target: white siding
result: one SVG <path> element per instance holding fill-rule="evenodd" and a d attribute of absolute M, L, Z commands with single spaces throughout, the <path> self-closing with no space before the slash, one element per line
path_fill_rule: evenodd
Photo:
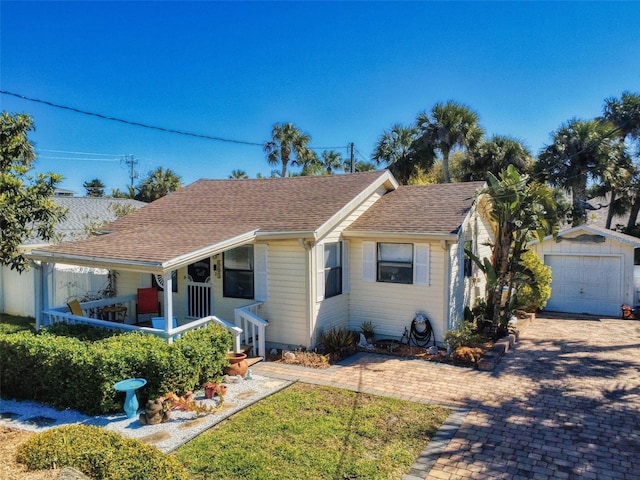
<path fill-rule="evenodd" d="M 430 321 L 435 333 L 437 341 L 442 342 L 446 329 L 445 309 L 443 295 L 445 288 L 442 272 L 445 264 L 445 252 L 438 241 L 430 243 L 430 284 L 425 286 L 362 281 L 363 240 L 352 239 L 350 249 L 350 286 L 349 304 L 350 308 L 349 329 L 358 330 L 362 322 L 368 320 L 376 325 L 376 338 L 401 338 L 405 327 L 409 328 L 416 312 L 425 312 Z"/>
<path fill-rule="evenodd" d="M 51 307 L 65 305 L 69 300 L 96 297 L 108 286 L 107 270 L 65 266 L 61 266 L 51 269 L 51 274 L 48 279 L 49 285 L 49 303 Z M 0 268 L 2 294 L 0 296 L 3 300 L 0 310 L 8 314 L 26 316 L 35 316 L 34 283 L 34 277 L 35 273 L 33 268 L 21 274 L 6 267 Z"/>
<path fill-rule="evenodd" d="M 551 238 L 539 243 L 533 244 L 532 247 L 545 262 L 548 263 L 547 256 L 567 255 L 576 256 L 618 256 L 621 260 L 621 283 L 622 287 L 619 299 L 620 303 L 634 305 L 635 295 L 635 290 L 633 274 L 634 270 L 634 246 L 607 237 L 605 242 L 599 243 L 584 242 L 564 240 L 557 242 Z M 578 230 L 569 236 L 577 236 L 586 232 Z M 553 294 L 553 279 L 552 281 L 552 296 Z M 597 272 L 592 273 L 597 276 Z"/>

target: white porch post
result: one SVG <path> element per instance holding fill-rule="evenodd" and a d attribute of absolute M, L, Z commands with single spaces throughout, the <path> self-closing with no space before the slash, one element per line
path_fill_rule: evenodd
<path fill-rule="evenodd" d="M 173 322 L 172 287 L 172 271 L 163 274 L 164 286 L 163 296 L 164 301 L 165 313 L 165 331 L 169 332 L 172 327 Z"/>
<path fill-rule="evenodd" d="M 36 325 L 36 329 L 39 329 L 42 324 L 44 319 L 44 315 L 42 312 L 49 309 L 49 278 L 52 271 L 51 264 L 42 261 L 41 268 L 41 310 L 36 312 L 36 317 L 37 321 Z M 40 323 L 38 325 L 38 318 Z"/>

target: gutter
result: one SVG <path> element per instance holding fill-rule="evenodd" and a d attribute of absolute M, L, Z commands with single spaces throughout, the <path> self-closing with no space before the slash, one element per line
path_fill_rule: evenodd
<path fill-rule="evenodd" d="M 341 233 L 345 237 L 358 238 L 356 237 L 369 238 L 388 238 L 392 237 L 418 239 L 425 240 L 448 241 L 450 240 L 455 241 L 458 237 L 458 233 L 448 233 L 444 234 L 432 233 L 422 233 L 393 231 L 375 231 L 353 230 L 346 230 Z"/>

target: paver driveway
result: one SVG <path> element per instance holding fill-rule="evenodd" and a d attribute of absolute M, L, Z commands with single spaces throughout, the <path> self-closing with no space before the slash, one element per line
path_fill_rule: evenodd
<path fill-rule="evenodd" d="M 344 365 L 334 366 L 327 370 L 316 370 L 271 363 L 258 364 L 253 368 L 261 374 L 379 394 L 452 406 L 462 423 L 447 440 L 428 447 L 406 479 L 491 479 L 495 478 L 516 479 L 586 478 L 599 479 L 640 479 L 640 320 L 596 319 L 583 320 L 537 318 L 524 332 L 515 350 L 507 354 L 493 372 L 483 372 L 434 363 L 361 353 Z"/>

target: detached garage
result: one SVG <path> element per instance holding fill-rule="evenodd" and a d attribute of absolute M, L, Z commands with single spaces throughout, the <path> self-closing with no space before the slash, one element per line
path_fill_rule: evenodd
<path fill-rule="evenodd" d="M 550 236 L 545 238 L 542 242 L 532 242 L 530 246 L 552 270 L 552 292 L 546 310 L 575 313 L 582 313 L 620 317 L 622 304 L 637 305 L 636 288 L 634 284 L 634 249 L 640 247 L 640 238 L 634 237 L 595 226 L 583 225 L 559 232 L 556 239 Z"/>

